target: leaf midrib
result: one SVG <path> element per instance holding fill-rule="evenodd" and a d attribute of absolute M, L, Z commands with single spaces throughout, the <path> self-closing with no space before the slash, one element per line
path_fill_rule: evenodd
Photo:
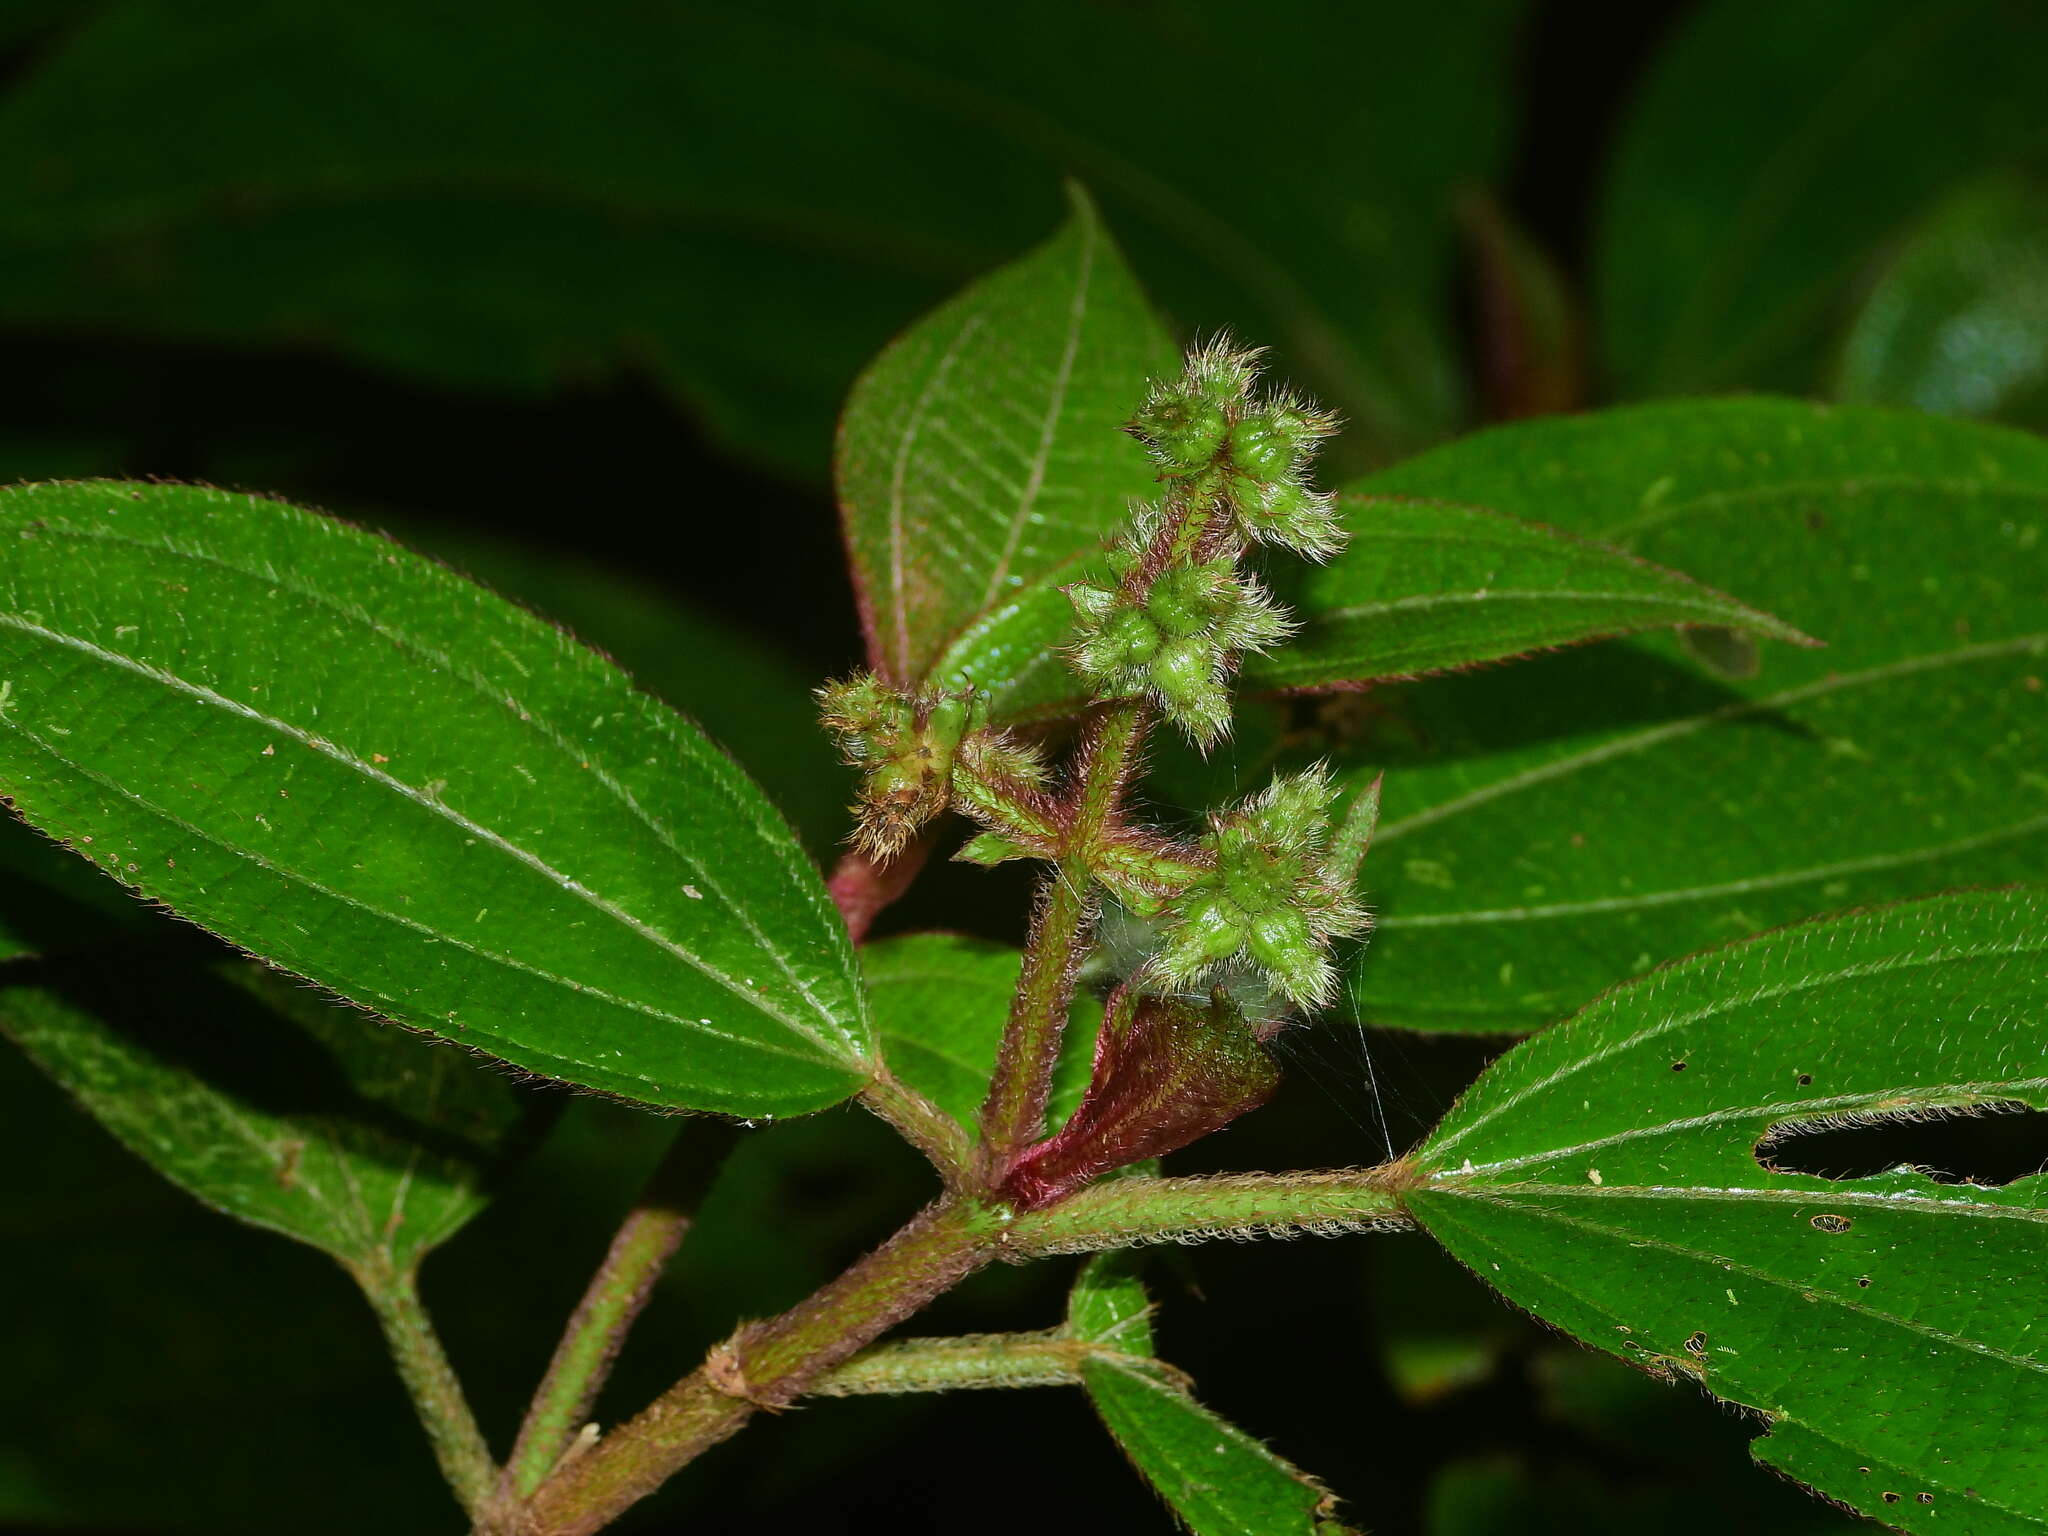
<path fill-rule="evenodd" d="M 1765 713 L 1831 693 L 1947 667 L 2048 648 L 2048 630 L 1998 641 L 1905 657 L 1857 672 L 1833 674 L 1773 695 L 1733 701 L 1715 709 L 1673 720 L 1524 770 L 1399 819 L 1382 823 L 1374 835 L 1377 847 L 1473 807 L 1602 762 L 1646 749 L 1746 716 Z"/>
<path fill-rule="evenodd" d="M 291 724 L 162 670 L 2 612 L 0 627 L 11 628 L 78 652 L 269 728 L 371 779 L 525 865 L 644 940 L 671 954 L 795 1034 L 827 1050 L 827 1064 L 844 1068 L 819 1037 L 769 1004 L 759 992 L 743 991 L 714 967 L 507 839 Z M 71 770 L 190 835 L 344 904 L 559 986 L 701 1032 L 816 1064 L 818 1058 L 784 1050 L 750 1037 L 735 1036 L 649 1005 L 617 997 L 583 983 L 574 983 L 525 962 L 491 952 L 424 924 L 336 892 L 299 871 L 285 869 L 260 855 L 179 818 L 101 772 L 66 756 L 43 738 L 21 726 L 9 727 Z M 626 1073 L 651 1082 L 643 1073 Z"/>
<path fill-rule="evenodd" d="M 41 536 L 126 547 L 151 556 L 165 556 L 214 569 L 271 589 L 282 590 L 384 641 L 461 681 L 494 709 L 507 704 L 517 724 L 531 729 L 545 747 L 585 772 L 586 756 L 558 730 L 499 688 L 473 667 L 404 630 L 393 628 L 356 604 L 340 601 L 319 589 L 298 583 L 273 566 L 259 572 L 206 550 L 175 543 L 166 538 L 143 539 L 118 530 L 56 525 L 45 526 Z M 743 903 L 734 900 L 709 866 L 677 843 L 667 825 L 652 816 L 613 774 L 594 759 L 588 759 L 588 775 L 673 857 L 687 866 L 769 956 L 820 1019 L 835 1030 L 856 1061 L 860 1056 L 859 1046 L 815 995 L 778 945 L 771 944 Z M 658 712 L 651 717 L 668 744 L 710 770 L 701 780 L 752 823 L 759 813 L 739 801 L 719 770 L 723 766 L 712 751 L 689 754 L 689 744 L 675 736 Z M 756 840 L 774 856 L 782 872 L 815 911 L 818 901 L 805 882 L 809 872 L 791 842 L 786 848 L 757 831 Z M 823 1037 L 761 1005 L 758 992 L 743 991 L 707 968 L 704 972 L 746 1002 L 830 1052 Z M 622 690 L 645 717 L 653 702 L 628 685 Z M 577 661 L 577 641 L 552 627 L 549 634 Z M 391 783 L 399 783 L 335 751 L 334 756 Z M 78 645 L 122 662 L 130 661 L 81 639 Z M 235 711 L 255 716 L 255 712 L 215 694 Z M 307 743 L 326 751 L 325 740 L 314 735 Z M 419 801 L 442 810 L 432 799 Z M 408 797 L 420 799 L 401 784 Z M 592 653 L 587 660 L 603 665 Z M 828 919 L 836 927 L 836 911 Z"/>
<path fill-rule="evenodd" d="M 1522 1085 L 1429 1145 L 1426 1156 L 1436 1162 L 1443 1152 L 1476 1130 L 1519 1107 L 1531 1097 L 1583 1071 L 1681 1028 L 1747 1007 L 1871 977 L 2048 951 L 2048 936 L 2031 941 L 1970 945 L 1923 955 L 1886 955 L 1875 960 L 1796 978 L 1775 986 L 1752 987 L 1648 1024 L 1624 1038 L 1570 1059 L 1546 1076 Z M 1653 993 L 1659 984 L 1655 977 L 1637 987 Z M 1790 931 L 1795 939 L 1815 930 L 1810 926 Z M 1893 909 L 1889 916 L 1910 915 L 1911 908 Z M 1684 976 L 1684 972 L 1671 972 L 1666 979 Z"/>
<path fill-rule="evenodd" d="M 1632 1248 L 1651 1248 L 1721 1271 L 1744 1275 L 1755 1281 L 1805 1299 L 1812 1298 L 1865 1318 L 1956 1348 L 1992 1358 L 2017 1369 L 2048 1375 L 2048 1361 L 2032 1359 L 1888 1312 L 1865 1301 L 1852 1301 L 1822 1288 L 1808 1288 L 1727 1255 L 1709 1253 L 1647 1234 L 1609 1227 L 1584 1217 L 1563 1215 L 1542 1206 L 1523 1205 L 1502 1192 L 1490 1190 L 1485 1193 L 1465 1192 L 1467 1196 L 1525 1211 L 1563 1226 L 1580 1229 Z M 1721 1191 L 1721 1198 L 1769 1199 L 1772 1203 L 1815 1203 L 1834 1198 L 1827 1192 L 1799 1191 Z M 1937 1207 L 1947 1213 L 1964 1210 L 1989 1216 L 1995 1213 L 2048 1224 L 2048 1212 L 1954 1202 Z M 1569 1186 L 1517 1186 L 1547 1196 L 1583 1196 L 1591 1190 Z M 1681 1189 L 1669 1193 L 1677 1198 L 1687 1198 L 1691 1192 Z M 1887 1206 L 1900 1207 L 1904 1202 L 1889 1199 Z"/>

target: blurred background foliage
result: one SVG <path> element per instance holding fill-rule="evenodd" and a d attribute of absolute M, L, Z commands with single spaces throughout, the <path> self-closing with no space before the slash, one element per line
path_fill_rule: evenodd
<path fill-rule="evenodd" d="M 1335 479 L 1492 420 L 1657 395 L 1754 390 L 1892 403 L 2048 428 L 2048 12 L 2030 0 L 1710 0 L 1613 8 L 1503 0 L 1323 5 L 1304 0 L 1043 0 L 1023 5 L 372 0 L 8 1 L 0 32 L 0 481 L 105 473 L 194 479 L 273 492 L 388 529 L 565 622 L 700 720 L 769 788 L 822 859 L 840 837 L 846 784 L 812 725 L 807 686 L 859 659 L 828 487 L 833 420 L 857 368 L 920 311 L 1053 228 L 1067 177 L 1087 184 L 1162 310 L 1187 332 L 1231 326 L 1350 418 Z M 103 1533 L 449 1531 L 456 1522 L 365 1311 L 336 1271 L 297 1248 L 220 1220 L 155 1178 L 10 1051 L 0 1053 L 9 1368 L 0 1392 L 0 1528 Z M 1218 1408 L 1325 1478 L 1382 1533 L 1823 1531 L 1848 1519 L 1745 1468 L 1748 1429 L 1686 1387 L 1634 1375 L 1538 1331 L 1417 1240 L 1201 1250 L 1159 1262 L 1163 1347 Z M 981 1530 L 1164 1531 L 1169 1524 L 1070 1392 L 824 1403 L 755 1427 L 634 1517 L 631 1529 Z M 746 1136 L 602 1405 L 614 1418 L 667 1383 L 735 1320 L 786 1305 L 881 1235 L 925 1188 L 914 1158 L 854 1109 Z M 427 1269 L 426 1289 L 491 1434 L 507 1437 L 566 1311 L 667 1128 L 627 1108 L 579 1098 L 492 1209 Z M 1483 1042 L 1327 1031 L 1291 1034 L 1287 1097 L 1183 1166 L 1357 1162 L 1416 1137 L 1483 1059 Z M 1021 878 L 941 868 L 888 922 L 1015 936 Z M 53 908 L 49 851 L 9 828 L 3 913 L 88 945 L 133 916 L 100 898 Z M 984 1275 L 931 1314 L 934 1331 L 1051 1323 L 1065 1275 L 1051 1265 Z M 1209 769 L 1171 761 L 1161 796 L 1198 797 Z"/>

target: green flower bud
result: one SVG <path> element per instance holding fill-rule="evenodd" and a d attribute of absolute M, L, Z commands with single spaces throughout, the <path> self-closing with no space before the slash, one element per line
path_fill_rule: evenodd
<path fill-rule="evenodd" d="M 1219 562 L 1164 571 L 1155 581 L 1146 598 L 1146 610 L 1164 634 L 1176 638 L 1188 638 L 1210 627 L 1232 600 L 1229 564 Z"/>
<path fill-rule="evenodd" d="M 1345 536 L 1332 496 L 1315 492 L 1291 479 L 1253 486 L 1239 498 L 1239 512 L 1246 533 L 1258 540 L 1287 548 L 1312 559 L 1324 560 L 1342 548 Z"/>
<path fill-rule="evenodd" d="M 1145 443 L 1156 461 L 1171 473 L 1193 473 L 1207 466 L 1221 448 L 1230 424 L 1218 404 L 1201 397 L 1177 392 L 1159 394 L 1131 424 L 1129 429 Z"/>
<path fill-rule="evenodd" d="M 1230 431 L 1230 447 L 1233 462 L 1238 469 L 1255 480 L 1267 482 L 1277 481 L 1290 474 L 1294 468 L 1300 443 L 1280 430 L 1271 416 L 1263 413 L 1239 421 Z"/>

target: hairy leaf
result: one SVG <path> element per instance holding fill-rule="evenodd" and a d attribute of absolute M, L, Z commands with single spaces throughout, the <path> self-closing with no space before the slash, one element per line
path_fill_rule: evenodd
<path fill-rule="evenodd" d="M 209 1206 L 325 1250 L 348 1266 L 408 1271 L 484 1206 L 490 1180 L 525 1146 L 537 1101 L 469 1056 L 380 1025 L 245 960 L 202 966 L 125 950 L 116 961 L 103 952 L 47 962 L 20 959 L 0 968 L 0 1028 L 124 1145 Z"/>
<path fill-rule="evenodd" d="M 1868 259 L 1870 249 L 1957 181 L 2043 141 L 2038 61 L 2048 46 L 2048 12 L 2003 0 L 1872 0 L 1847 8 L 1757 0 L 1720 0 L 1699 8 L 1658 63 L 1621 138 L 1601 208 L 1596 294 L 1612 383 L 1625 397 L 1758 387 L 1804 392 L 1818 386 L 1831 313 Z"/>
<path fill-rule="evenodd" d="M 1351 1005 L 1376 1022 L 1427 1028 L 1518 1030 L 1559 1018 L 1610 984 L 1679 954 L 1833 908 L 2039 875 L 2048 840 L 2048 445 L 2006 430 L 1880 410 L 1749 400 L 1636 408 L 1504 428 L 1416 459 L 1368 482 L 1377 491 L 1496 506 L 1607 541 L 1744 597 L 1827 641 L 1826 649 L 1711 647 L 1651 635 L 1329 703 L 1319 734 L 1356 782 L 1386 769 L 1383 810 L 1365 880 L 1380 921 L 1355 977 Z"/>
<path fill-rule="evenodd" d="M 1914 229 L 1863 302 L 1844 343 L 1834 394 L 1845 401 L 1902 405 L 1940 412 L 1994 417 L 2037 428 L 2048 424 L 2048 185 L 2007 172 L 1972 184 L 1942 203 Z"/>
<path fill-rule="evenodd" d="M 1304 626 L 1298 637 L 1270 653 L 1247 658 L 1245 686 L 1295 688 L 1402 678 L 1470 666 L 1596 638 L 1676 625 L 1713 625 L 1800 644 L 1807 639 L 1790 626 L 1678 574 L 1626 554 L 1482 507 L 1381 497 L 1346 498 L 1347 547 L 1329 565 L 1281 575 L 1276 584 Z"/>
<path fill-rule="evenodd" d="M 1442 435 L 1465 410 L 1448 274 L 1454 194 L 1500 167 L 1511 117 L 1516 0 L 1378 11 L 1278 0 L 1255 13 L 1212 0 L 1162 13 L 1056 0 L 1016 13 L 913 0 L 856 8 L 804 0 L 778 7 L 501 0 L 482 27 L 412 3 L 239 0 L 202 7 L 127 0 L 92 7 L 43 49 L 0 113 L 0 312 L 33 322 L 342 353 L 462 388 L 537 391 L 599 371 L 643 366 L 722 437 L 752 454 L 822 477 L 832 418 L 858 367 L 921 308 L 1030 241 L 1057 209 L 1062 175 L 1095 184 L 1180 313 L 1282 345 L 1381 459 Z M 1361 59 L 1401 59 L 1359 90 Z M 1197 84 L 1228 77 L 1230 111 Z M 137 143 L 136 121 L 172 125 Z"/>
<path fill-rule="evenodd" d="M 1041 593 L 1077 576 L 1078 564 L 1125 515 L 1128 501 L 1151 492 L 1155 471 L 1139 447 L 1118 431 L 1143 397 L 1147 377 L 1172 370 L 1172 346 L 1089 203 L 1077 193 L 1070 221 L 1053 240 L 977 284 L 920 322 L 865 371 L 848 404 L 839 441 L 837 476 L 872 664 L 899 684 L 920 681 L 963 632 L 1000 616 L 1035 587 Z M 997 680 L 1015 655 L 991 661 L 988 680 Z"/>
<path fill-rule="evenodd" d="M 884 1056 L 891 1072 L 972 1131 L 989 1084 L 1022 962 L 1019 951 L 1010 946 L 950 933 L 922 933 L 889 938 L 862 946 L 860 954 Z M 1055 1073 L 1048 1119 L 1053 1126 L 1065 1121 L 1085 1091 L 1102 1012 L 1100 1001 L 1085 990 L 1078 992 Z"/>
<path fill-rule="evenodd" d="M 0 780 L 18 812 L 130 885 L 243 947 L 383 1014 L 544 1074 L 642 1101 L 752 1115 L 810 1110 L 854 1092 L 869 1070 L 865 1018 L 842 925 L 784 822 L 692 725 L 632 688 L 621 672 L 542 621 L 388 542 L 279 503 L 195 488 L 85 481 L 0 492 Z"/>
<path fill-rule="evenodd" d="M 1681 962 L 1616 992 L 1500 1059 L 1456 1105 L 1420 1152 L 1411 1209 L 1465 1264 L 1542 1318 L 1658 1374 L 1687 1377 L 1772 1419 L 1758 1456 L 1831 1497 L 1906 1530 L 2028 1531 L 2048 1525 L 2048 1343 L 2039 1334 L 2048 1285 L 2040 1257 L 2048 1212 L 2048 1173 L 1993 1187 L 1939 1181 L 1916 1167 L 1840 1180 L 1780 1170 L 1772 1145 L 1798 1126 L 1989 1111 L 2020 1104 L 2048 1108 L 2048 891 L 1970 892 L 1800 925 Z"/>
<path fill-rule="evenodd" d="M 409 521 L 387 531 L 565 627 L 623 667 L 640 686 L 685 713 L 734 758 L 787 816 L 813 852 L 834 858 L 847 829 L 851 777 L 820 728 L 810 680 L 774 640 L 691 607 L 607 563 L 582 560 L 565 552 L 433 523 Z"/>
<path fill-rule="evenodd" d="M 1139 1274 L 1141 1259 L 1129 1251 L 1097 1255 L 1081 1267 L 1069 1295 L 1066 1333 L 1107 1349 L 1082 1360 L 1085 1389 L 1113 1438 L 1193 1536 L 1343 1536 L 1343 1528 L 1327 1518 L 1336 1501 L 1316 1481 L 1198 1402 L 1188 1391 L 1180 1374 L 1153 1359 L 1149 1300 Z"/>

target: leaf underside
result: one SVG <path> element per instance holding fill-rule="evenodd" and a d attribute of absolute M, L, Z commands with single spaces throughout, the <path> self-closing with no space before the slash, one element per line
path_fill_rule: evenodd
<path fill-rule="evenodd" d="M 1341 1536 L 1342 1528 L 1325 1517 L 1335 1501 L 1320 1484 L 1193 1398 L 1177 1372 L 1153 1359 L 1149 1300 L 1139 1275 L 1140 1257 L 1128 1252 L 1099 1255 L 1082 1267 L 1069 1294 L 1067 1333 L 1110 1348 L 1083 1360 L 1084 1387 L 1108 1431 L 1186 1529 L 1198 1536 Z"/>
<path fill-rule="evenodd" d="M 2048 1526 L 2048 1280 L 2048 1172 L 1994 1187 L 1939 1182 L 1914 1167 L 1840 1181 L 1775 1168 L 1771 1144 L 1798 1126 L 2048 1106 L 2048 891 L 1965 892 L 1807 923 L 1684 961 L 1615 992 L 1499 1060 L 1463 1097 L 1420 1151 L 1412 1210 L 1462 1261 L 1536 1315 L 1661 1376 L 1683 1376 L 1771 1418 L 1756 1455 L 1828 1496 L 1907 1530 L 2030 1531 Z"/>
<path fill-rule="evenodd" d="M 463 1054 L 371 1021 L 249 961 L 226 961 L 207 966 L 128 948 L 117 956 L 90 952 L 51 962 L 19 958 L 0 968 L 0 1028 L 121 1142 L 169 1179 L 223 1213 L 319 1247 L 351 1267 L 406 1273 L 484 1206 L 492 1180 L 526 1144 L 540 1104 Z"/>

